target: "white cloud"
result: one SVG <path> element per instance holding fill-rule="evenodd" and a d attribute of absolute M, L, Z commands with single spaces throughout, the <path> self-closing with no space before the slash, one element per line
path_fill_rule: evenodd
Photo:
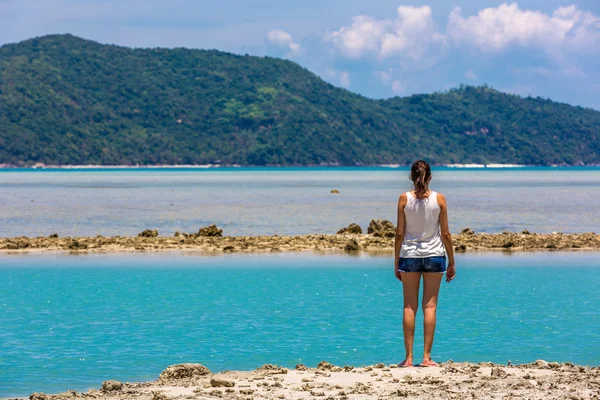
<path fill-rule="evenodd" d="M 396 94 L 400 94 L 405 92 L 406 88 L 405 86 L 402 82 L 398 80 L 394 80 L 392 83 L 392 91 Z"/>
<path fill-rule="evenodd" d="M 512 46 L 531 46 L 543 48 L 550 52 L 554 52 L 558 46 L 568 52 L 572 51 L 588 53 L 600 52 L 600 19 L 591 13 L 579 10 L 576 6 L 562 7 L 554 11 L 552 15 L 537 11 L 526 10 L 520 9 L 517 3 L 509 4 L 505 3 L 495 8 L 488 8 L 481 10 L 476 16 L 464 17 L 460 8 L 456 8 L 450 13 L 447 28 L 447 33 L 454 41 L 457 46 L 464 46 L 474 47 L 483 51 L 499 51 Z"/>
<path fill-rule="evenodd" d="M 478 78 L 477 73 L 476 75 L 472 69 L 468 69 L 465 73 L 464 75 L 466 79 L 471 80 L 477 80 Z"/>
<path fill-rule="evenodd" d="M 433 22 L 431 8 L 427 6 L 420 7 L 400 6 L 397 10 L 397 17 L 393 19 L 383 19 L 379 20 L 371 16 L 363 15 L 354 17 L 350 26 L 346 26 L 332 32 L 327 32 L 324 36 L 324 40 L 332 44 L 336 50 L 344 56 L 356 59 L 374 55 L 378 59 L 382 60 L 387 58 L 399 56 L 418 61 L 424 58 L 433 45 L 445 45 L 447 37 L 437 31 Z"/>
<path fill-rule="evenodd" d="M 292 36 L 287 32 L 283 30 L 276 29 L 268 32 L 267 36 L 267 40 L 272 44 L 278 47 L 283 48 L 289 50 L 289 55 L 293 56 L 299 54 L 301 48 L 299 44 L 294 41 Z"/>
<path fill-rule="evenodd" d="M 554 78 L 558 79 L 568 77 L 566 78 L 584 79 L 588 77 L 586 73 L 578 67 L 570 65 L 572 66 L 565 66 L 557 70 L 551 70 L 543 66 L 525 67 L 512 68 L 509 72 L 518 77 L 540 76 L 546 78 Z"/>
<path fill-rule="evenodd" d="M 375 74 L 378 79 L 382 82 L 387 84 L 391 80 L 393 71 L 392 70 L 391 68 L 385 71 L 376 71 Z"/>
<path fill-rule="evenodd" d="M 340 72 L 339 75 L 340 81 L 340 85 L 345 88 L 349 88 L 351 82 L 350 81 L 350 74 L 347 72 Z"/>

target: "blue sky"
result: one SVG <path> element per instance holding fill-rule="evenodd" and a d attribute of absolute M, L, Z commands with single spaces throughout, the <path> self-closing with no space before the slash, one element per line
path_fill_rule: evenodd
<path fill-rule="evenodd" d="M 372 98 L 382 98 L 446 90 L 462 83 L 479 85 L 486 83 L 500 90 L 523 95 L 539 96 L 600 110 L 600 1 L 523 0 L 519 2 L 468 0 L 391 1 L 387 0 L 305 0 L 299 1 L 249 0 L 0 0 L 0 45 L 52 33 L 69 33 L 101 42 L 137 47 L 171 47 L 212 48 L 231 52 L 282 57 L 297 62 L 333 84 Z"/>

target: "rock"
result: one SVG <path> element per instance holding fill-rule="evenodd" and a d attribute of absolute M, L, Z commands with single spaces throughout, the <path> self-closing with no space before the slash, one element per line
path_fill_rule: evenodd
<path fill-rule="evenodd" d="M 256 369 L 256 370 L 270 375 L 281 374 L 286 374 L 289 372 L 286 368 L 271 364 L 264 364 L 264 365 Z"/>
<path fill-rule="evenodd" d="M 19 237 L 17 238 L 7 239 L 4 246 L 4 249 L 13 250 L 15 250 L 29 248 L 30 246 L 29 238 L 25 237 Z"/>
<path fill-rule="evenodd" d="M 372 220 L 369 225 L 367 232 L 371 235 L 377 237 L 395 237 L 396 232 L 396 228 L 393 223 L 387 220 Z"/>
<path fill-rule="evenodd" d="M 153 391 L 151 400 L 169 400 L 169 397 L 165 394 L 163 392 L 157 391 Z"/>
<path fill-rule="evenodd" d="M 548 367 L 552 369 L 556 369 L 560 368 L 560 364 L 557 362 L 549 362 L 548 365 Z"/>
<path fill-rule="evenodd" d="M 181 234 L 179 231 L 177 231 L 174 233 L 174 237 L 178 237 L 182 235 Z"/>
<path fill-rule="evenodd" d="M 48 238 L 55 239 L 59 238 L 59 235 L 56 233 L 54 233 L 48 236 L 50 237 Z"/>
<path fill-rule="evenodd" d="M 165 369 L 159 376 L 159 380 L 164 381 L 168 381 L 205 376 L 211 374 L 211 372 L 208 368 L 203 365 L 199 364 L 185 363 L 187 364 L 179 364 L 170 366 Z"/>
<path fill-rule="evenodd" d="M 338 194 L 340 193 L 339 190 L 335 189 L 333 189 L 329 192 L 332 194 Z"/>
<path fill-rule="evenodd" d="M 374 368 L 381 369 L 385 367 L 385 364 L 383 363 L 378 363 L 374 365 Z"/>
<path fill-rule="evenodd" d="M 533 362 L 533 366 L 534 366 L 538 368 L 544 368 L 544 369 L 549 367 L 549 363 L 547 361 L 543 360 L 536 360 L 534 364 Z"/>
<path fill-rule="evenodd" d="M 499 367 L 494 367 L 496 368 L 492 368 L 491 372 L 491 376 L 494 377 L 500 378 L 504 378 L 508 375 L 507 374 L 503 369 Z"/>
<path fill-rule="evenodd" d="M 473 230 L 468 227 L 465 227 L 460 233 L 460 235 L 473 235 L 476 233 Z"/>
<path fill-rule="evenodd" d="M 138 234 L 138 237 L 144 237 L 151 238 L 158 237 L 158 230 L 154 230 L 146 229 Z"/>
<path fill-rule="evenodd" d="M 235 386 L 235 382 L 227 380 L 222 378 L 217 377 L 213 377 L 210 379 L 210 383 L 212 387 L 233 387 Z"/>
<path fill-rule="evenodd" d="M 321 361 L 317 366 L 317 370 L 331 370 L 334 366 L 334 365 L 326 361 Z"/>
<path fill-rule="evenodd" d="M 530 235 L 531 233 L 526 229 L 521 232 L 523 235 Z"/>
<path fill-rule="evenodd" d="M 37 393 L 34 393 L 29 396 L 29 400 L 48 400 L 48 396 L 44 393 L 39 392 L 41 393 L 35 392 Z"/>
<path fill-rule="evenodd" d="M 454 250 L 457 252 L 466 252 L 467 250 L 467 246 L 463 244 L 462 244 L 455 246 Z"/>
<path fill-rule="evenodd" d="M 538 386 L 538 382 L 532 379 L 527 381 L 530 387 L 533 388 L 537 388 Z"/>
<path fill-rule="evenodd" d="M 297 364 L 295 367 L 296 370 L 303 371 L 307 371 L 308 369 L 308 367 L 303 364 Z"/>
<path fill-rule="evenodd" d="M 344 248 L 345 251 L 356 251 L 360 250 L 360 247 L 357 241 L 353 239 L 350 239 L 346 244 Z"/>
<path fill-rule="evenodd" d="M 203 237 L 222 237 L 223 230 L 219 228 L 214 224 L 211 225 L 207 227 L 200 228 L 198 232 L 198 236 Z"/>
<path fill-rule="evenodd" d="M 363 233 L 362 229 L 359 225 L 355 223 L 351 223 L 348 227 L 343 228 L 338 231 L 337 234 L 361 234 Z"/>
<path fill-rule="evenodd" d="M 69 243 L 68 248 L 71 250 L 78 250 L 87 249 L 88 247 L 88 245 L 84 243 L 82 243 L 77 240 L 73 240 Z"/>
<path fill-rule="evenodd" d="M 114 380 L 107 380 L 102 383 L 102 390 L 108 392 L 113 391 L 117 391 L 122 389 L 123 385 L 121 382 Z"/>

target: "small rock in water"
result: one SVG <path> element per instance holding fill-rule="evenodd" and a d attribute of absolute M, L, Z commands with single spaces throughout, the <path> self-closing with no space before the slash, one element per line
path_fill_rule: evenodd
<path fill-rule="evenodd" d="M 222 237 L 223 229 L 219 228 L 214 224 L 211 225 L 207 227 L 200 228 L 198 232 L 198 236 L 205 237 Z"/>
<path fill-rule="evenodd" d="M 158 237 L 158 230 L 153 230 L 147 229 L 138 234 L 138 237 L 146 237 L 151 238 Z"/>
<path fill-rule="evenodd" d="M 338 194 L 340 193 L 339 190 L 335 189 L 333 189 L 329 192 L 332 194 Z"/>

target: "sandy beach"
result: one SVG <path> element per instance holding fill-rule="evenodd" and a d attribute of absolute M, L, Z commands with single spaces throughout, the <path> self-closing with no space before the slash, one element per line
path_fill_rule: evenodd
<path fill-rule="evenodd" d="M 66 237 L 55 235 L 31 238 L 27 237 L 0 238 L 0 252 L 26 252 L 49 251 L 86 252 L 193 251 L 203 253 L 256 252 L 297 252 L 306 251 L 329 252 L 392 252 L 394 243 L 393 232 L 384 230 L 373 234 L 346 233 L 336 234 L 313 234 L 297 236 L 205 236 L 201 234 L 176 234 L 176 236 L 158 236 L 158 231 L 146 231 L 139 236 L 129 237 L 122 236 Z M 520 233 L 505 232 L 496 234 L 475 233 L 467 228 L 461 233 L 452 236 L 456 252 L 481 251 L 500 251 L 515 252 L 530 251 L 587 250 L 596 251 L 600 250 L 600 235 L 593 233 L 565 234 L 561 233 L 539 234 L 526 232 Z"/>
<path fill-rule="evenodd" d="M 215 374 L 202 364 L 178 364 L 166 368 L 155 381 L 139 383 L 125 383 L 112 380 L 105 381 L 95 389 L 82 393 L 71 391 L 55 395 L 35 393 L 30 396 L 30 400 L 62 400 L 80 398 L 113 400 L 120 399 L 162 400 L 177 399 L 296 399 L 324 399 L 329 400 L 366 399 L 394 399 L 398 398 L 421 399 L 562 399 L 579 400 L 600 398 L 600 367 L 578 366 L 568 363 L 562 364 L 540 360 L 531 364 L 511 366 L 482 363 L 477 364 L 446 362 L 437 367 L 422 367 L 398 368 L 397 364 L 389 365 L 379 364 L 361 367 L 345 366 L 335 366 L 323 360 L 315 369 L 299 364 L 293 370 L 268 364 L 251 371 L 223 371 Z"/>

